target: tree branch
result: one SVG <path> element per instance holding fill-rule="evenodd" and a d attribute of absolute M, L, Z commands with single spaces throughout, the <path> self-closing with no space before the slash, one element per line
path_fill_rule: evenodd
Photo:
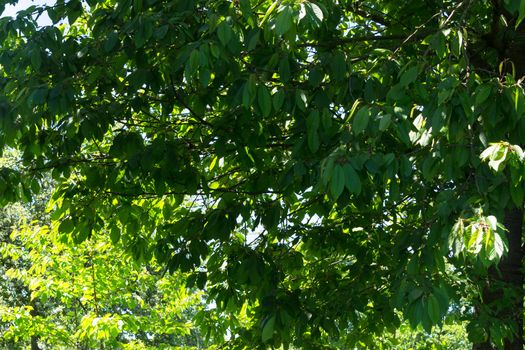
<path fill-rule="evenodd" d="M 313 43 L 315 42 L 310 42 L 297 45 L 300 47 L 324 47 L 329 48 L 362 42 L 373 41 L 395 41 L 402 40 L 402 45 L 415 40 L 424 38 L 424 37 L 435 32 L 435 30 L 427 29 L 425 30 L 417 30 L 412 33 L 401 34 L 395 35 L 380 35 L 358 36 L 343 38 L 336 40 L 321 43 L 321 42 Z"/>

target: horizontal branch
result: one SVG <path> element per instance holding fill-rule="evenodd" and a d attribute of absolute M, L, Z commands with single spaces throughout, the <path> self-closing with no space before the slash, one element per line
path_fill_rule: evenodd
<path fill-rule="evenodd" d="M 410 33 L 391 35 L 379 35 L 357 36 L 348 37 L 330 41 L 324 42 L 309 42 L 297 45 L 303 47 L 325 47 L 329 48 L 351 44 L 370 41 L 400 41 L 404 43 L 407 43 L 415 40 L 422 39 L 431 34 L 437 31 L 434 29 L 428 29 Z"/>
<path fill-rule="evenodd" d="M 269 190 L 265 191 L 250 191 L 236 190 L 229 188 L 218 188 L 216 189 L 208 189 L 205 191 L 198 191 L 194 193 L 174 191 L 169 191 L 164 193 L 146 192 L 140 192 L 130 193 L 114 191 L 109 190 L 104 192 L 105 194 L 110 195 L 122 197 L 135 198 L 157 198 L 165 196 L 175 195 L 192 196 L 205 196 L 213 192 L 222 194 L 223 193 L 228 193 L 253 196 L 263 195 L 278 194 L 282 194 L 282 192 Z"/>

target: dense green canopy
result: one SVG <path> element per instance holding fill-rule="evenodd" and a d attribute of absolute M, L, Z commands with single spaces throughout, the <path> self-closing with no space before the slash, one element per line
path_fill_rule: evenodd
<path fill-rule="evenodd" d="M 211 337 L 230 334 L 228 348 L 291 345 L 315 349 L 337 339 L 339 347 L 363 345 L 376 333 L 399 326 L 401 317 L 430 331 L 460 299 L 466 303 L 461 316 L 470 321 L 469 336 L 483 350 L 495 345 L 517 350 L 523 345 L 521 251 L 524 157 L 520 145 L 525 135 L 525 95 L 522 87 L 525 1 L 459 1 L 234 0 L 88 0 L 60 0 L 48 6 L 33 6 L 11 18 L 0 18 L 0 142 L 4 148 L 20 149 L 24 158 L 19 170 L 4 168 L 0 171 L 0 200 L 3 204 L 38 193 L 43 176 L 49 170 L 59 185 L 52 199 L 53 217 L 61 233 L 69 235 L 78 243 L 101 231 L 126 247 L 138 261 L 147 262 L 153 257 L 169 271 L 191 272 L 186 284 L 204 288 L 224 326 L 210 328 Z M 47 15 L 55 25 L 38 26 L 38 19 Z"/>

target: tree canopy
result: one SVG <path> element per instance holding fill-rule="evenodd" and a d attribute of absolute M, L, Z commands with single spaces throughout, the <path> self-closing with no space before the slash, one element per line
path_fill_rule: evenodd
<path fill-rule="evenodd" d="M 228 342 L 228 348 L 284 347 L 319 348 L 337 339 L 339 347 L 365 346 L 377 334 L 400 326 L 402 319 L 431 331 L 461 299 L 468 305 L 460 313 L 468 322 L 469 338 L 476 349 L 523 348 L 523 315 L 522 232 L 525 167 L 521 145 L 525 135 L 525 95 L 523 90 L 525 27 L 525 0 L 516 1 L 270 0 L 59 0 L 48 5 L 36 5 L 0 21 L 0 143 L 4 149 L 18 149 L 22 155 L 20 167 L 0 169 L 0 202 L 4 204 L 21 199 L 29 200 L 39 192 L 44 175 L 50 172 L 57 184 L 51 202 L 51 217 L 59 232 L 78 244 L 100 234 L 125 247 L 137 262 L 147 263 L 153 258 L 170 273 L 187 273 L 186 286 L 202 288 L 215 308 L 201 322 L 222 325 L 208 327 L 210 337 Z M 54 25 L 39 25 L 38 18 L 48 15 Z"/>
<path fill-rule="evenodd" d="M 190 319 L 197 311 L 200 301 L 200 293 L 189 294 L 183 283 L 184 278 L 178 274 L 163 276 L 159 266 L 138 267 L 118 249 L 112 247 L 109 238 L 94 237 L 89 241 L 74 247 L 59 239 L 56 230 L 51 232 L 48 226 L 25 225 L 11 236 L 14 242 L 6 245 L 0 250 L 5 257 L 28 260 L 28 268 L 15 267 L 6 271 L 6 278 L 18 281 L 26 286 L 31 302 L 20 305 L 9 303 L 0 306 L 0 318 L 6 327 L 1 337 L 7 340 L 5 347 L 11 349 L 23 349 L 24 341 L 35 339 L 35 344 L 45 344 L 45 349 L 93 349 L 100 346 L 112 349 L 159 349 L 178 346 L 183 349 L 202 344 L 202 339 L 194 331 Z M 31 349 L 43 349 L 34 345 Z"/>
<path fill-rule="evenodd" d="M 45 209 L 54 183 L 47 178 L 43 185 L 43 190 L 29 203 L 13 203 L 5 207 L 0 214 L 0 291 L 0 348 L 16 350 L 21 349 L 41 350 L 46 349 L 91 349 L 95 348 L 126 349 L 201 349 L 207 345 L 191 320 L 200 312 L 204 312 L 201 292 L 185 287 L 185 276 L 179 273 L 165 274 L 165 268 L 155 263 L 154 258 L 146 264 L 138 264 L 117 245 L 111 244 L 110 237 L 104 234 L 94 234 L 89 240 L 79 244 L 71 244 L 71 238 L 60 234 L 56 225 L 50 225 L 49 216 Z M 16 168 L 17 157 L 10 152 L 0 163 L 9 168 Z"/>

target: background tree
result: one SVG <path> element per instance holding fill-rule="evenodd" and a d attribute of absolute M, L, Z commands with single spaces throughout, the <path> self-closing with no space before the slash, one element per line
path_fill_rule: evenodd
<path fill-rule="evenodd" d="M 37 300 L 30 298 L 30 292 L 27 286 L 20 282 L 7 277 L 7 271 L 11 269 L 26 269 L 30 267 L 30 262 L 26 259 L 19 258 L 13 259 L 7 256 L 0 256 L 0 275 L 3 277 L 0 281 L 0 305 L 5 306 L 17 307 L 31 306 L 31 313 L 33 314 L 49 312 L 54 307 L 50 303 L 42 304 Z M 32 203 L 26 203 L 16 202 L 9 205 L 5 206 L 0 214 L 0 245 L 12 244 L 13 242 L 10 236 L 11 232 L 26 218 L 31 218 L 42 223 L 49 222 L 49 218 L 45 209 L 49 199 L 51 186 L 48 178 L 43 185 L 45 189 L 41 191 L 38 195 L 34 197 Z M 0 338 L 0 347 L 14 349 L 18 346 L 21 347 L 29 344 L 32 349 L 38 349 L 38 336 L 31 336 L 27 342 L 21 341 L 14 342 L 13 339 Z M 5 156 L 0 159 L 2 166 L 7 168 L 16 169 L 18 164 L 19 156 L 11 150 L 7 150 Z M 0 323 L 0 334 L 5 334 L 10 324 L 6 322 Z"/>
<path fill-rule="evenodd" d="M 25 304 L 19 305 L 23 299 L 0 304 L 0 316 L 6 328 L 2 333 L 3 339 L 12 341 L 10 348 L 24 348 L 24 343 L 34 338 L 38 339 L 38 348 L 61 349 L 92 349 L 96 348 L 151 349 L 167 348 L 194 349 L 205 345 L 197 332 L 192 329 L 192 325 L 188 318 L 196 312 L 201 300 L 200 294 L 188 293 L 179 274 L 164 276 L 158 266 L 137 267 L 118 247 L 113 247 L 108 240 L 94 237 L 89 241 L 74 247 L 59 238 L 56 231 L 44 226 L 25 225 L 13 233 L 12 237 L 15 242 L 1 247 L 3 255 L 16 261 L 26 261 L 27 269 L 17 266 L 4 272 L 7 278 L 20 281 L 28 293 Z M 36 305 L 41 305 L 37 313 L 32 313 Z"/>
<path fill-rule="evenodd" d="M 112 241 L 126 247 L 138 261 L 149 261 L 153 256 L 170 271 L 192 272 L 186 283 L 206 289 L 216 308 L 201 323 L 222 319 L 221 327 L 208 327 L 219 342 L 229 330 L 229 348 L 295 345 L 304 348 L 320 348 L 335 339 L 350 347 L 400 324 L 399 310 L 413 327 L 420 324 L 427 330 L 440 323 L 452 302 L 463 298 L 468 302 L 469 336 L 477 349 L 523 348 L 523 276 L 522 272 L 523 168 L 524 95 L 521 79 L 525 71 L 521 53 L 524 31 L 525 1 L 335 1 L 109 0 L 59 1 L 49 6 L 36 6 L 0 21 L 1 108 L 1 142 L 23 152 L 24 170 L 2 169 L 1 200 L 5 203 L 38 192 L 42 172 L 51 170 L 58 185 L 52 203 L 60 231 L 78 244 L 97 232 L 109 232 Z M 45 12 L 56 25 L 38 27 L 34 19 Z"/>
<path fill-rule="evenodd" d="M 29 203 L 14 203 L 3 208 L 1 221 L 0 268 L 2 274 L 0 304 L 0 347 L 11 349 L 70 349 L 107 348 L 124 348 L 128 349 L 165 348 L 196 349 L 205 346 L 204 341 L 190 320 L 201 307 L 202 295 L 185 289 L 183 276 L 176 274 L 165 276 L 165 270 L 152 262 L 140 267 L 129 258 L 121 247 L 111 245 L 108 236 L 98 235 L 88 242 L 74 246 L 64 237 L 60 238 L 56 229 L 50 229 L 46 207 L 52 187 L 49 177 L 45 177 L 42 192 Z M 7 156 L 0 160 L 6 168 L 16 169 L 18 156 L 9 151 Z"/>

